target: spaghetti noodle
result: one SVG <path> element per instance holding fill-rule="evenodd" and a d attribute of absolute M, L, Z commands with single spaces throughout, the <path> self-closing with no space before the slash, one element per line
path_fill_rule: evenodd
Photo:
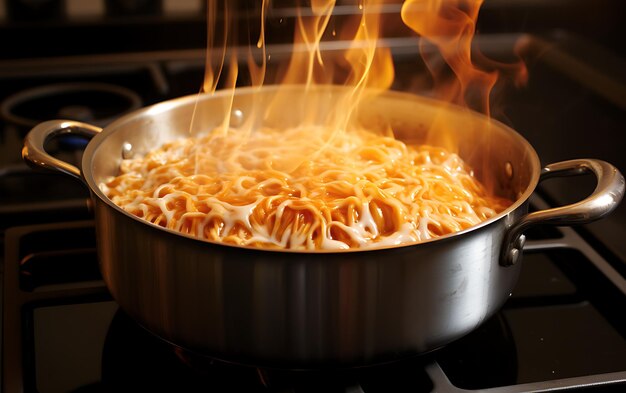
<path fill-rule="evenodd" d="M 283 131 L 264 129 L 247 136 L 232 130 L 225 134 L 215 132 L 209 136 L 182 139 L 166 144 L 143 157 L 123 161 L 120 175 L 100 185 L 103 192 L 116 204 L 131 214 L 163 227 L 211 241 L 265 248 L 284 248 L 300 250 L 366 248 L 417 242 L 466 229 L 495 215 L 510 205 L 510 201 L 489 195 L 459 156 L 437 147 L 408 145 L 391 137 L 381 136 L 364 130 L 335 133 L 323 128 L 304 127 Z"/>

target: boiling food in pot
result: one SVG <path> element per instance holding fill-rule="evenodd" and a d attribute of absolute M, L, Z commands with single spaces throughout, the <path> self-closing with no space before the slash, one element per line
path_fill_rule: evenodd
<path fill-rule="evenodd" d="M 284 248 L 301 250 L 367 248 L 417 242 L 465 229 L 492 217 L 509 206 L 511 201 L 489 195 L 459 156 L 438 147 L 408 145 L 396 139 L 366 131 L 333 132 L 322 127 L 301 127 L 287 130 L 264 129 L 254 132 L 216 130 L 204 137 L 191 137 L 168 143 L 142 157 L 122 161 L 120 174 L 100 186 L 106 195 L 127 212 L 161 226 L 204 239 L 232 244 L 268 248 Z"/>

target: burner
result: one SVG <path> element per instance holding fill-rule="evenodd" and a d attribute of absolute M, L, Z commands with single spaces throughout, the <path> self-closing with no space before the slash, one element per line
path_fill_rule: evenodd
<path fill-rule="evenodd" d="M 0 108 L 0 113 L 4 120 L 14 125 L 30 129 L 42 121 L 59 118 L 88 122 L 95 125 L 104 126 L 120 116 L 142 106 L 142 101 L 138 94 L 128 88 L 106 83 L 78 82 L 76 83 L 62 83 L 45 85 L 21 91 L 5 99 Z"/>

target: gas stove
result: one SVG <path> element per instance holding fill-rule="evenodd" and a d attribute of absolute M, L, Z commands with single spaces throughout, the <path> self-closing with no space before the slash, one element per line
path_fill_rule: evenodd
<path fill-rule="evenodd" d="M 437 392 L 624 391 L 626 387 L 626 248 L 626 208 L 624 204 L 608 218 L 579 228 L 537 228 L 529 231 L 520 281 L 502 310 L 469 335 L 432 353 L 379 365 L 347 369 L 285 370 L 238 365 L 187 353 L 148 333 L 120 310 L 102 282 L 98 266 L 92 214 L 86 188 L 72 178 L 30 170 L 20 159 L 21 141 L 33 123 L 63 116 L 101 125 L 134 109 L 178 96 L 197 93 L 204 74 L 204 50 L 200 47 L 180 47 L 167 40 L 162 48 L 141 47 L 142 37 L 159 29 L 159 20 L 149 8 L 147 20 L 133 14 L 118 24 L 122 32 L 132 31 L 131 22 L 144 21 L 144 32 L 133 38 L 124 53 L 107 49 L 73 51 L 69 43 L 59 44 L 60 49 L 40 48 L 41 56 L 24 56 L 15 45 L 15 56 L 0 61 L 0 204 L 2 316 L 1 375 L 2 392 L 107 392 L 133 390 L 287 392 Z M 619 134 L 626 121 L 626 84 L 623 78 L 623 54 L 613 43 L 597 45 L 597 36 L 582 36 L 565 29 L 534 29 L 520 33 L 493 28 L 477 41 L 485 55 L 506 56 L 516 42 L 523 42 L 531 60 L 529 86 L 508 93 L 498 118 L 510 124 L 530 141 L 545 164 L 571 158 L 590 157 L 604 159 L 626 172 L 625 147 Z M 595 186 L 589 177 L 549 181 L 539 187 L 531 202 L 535 210 L 576 201 Z M 386 41 L 399 65 L 394 89 L 414 91 L 416 75 L 410 59 L 416 54 L 415 38 L 393 38 Z M 68 162 L 79 164 L 84 141 L 71 139 L 54 142 L 48 149 Z M 50 34 L 62 37 L 85 24 L 56 26 Z M 179 16 L 165 20 L 167 31 L 180 32 L 184 24 Z M 497 1 L 485 3 L 487 20 L 497 20 Z M 184 31 L 202 31 L 195 15 Z M 279 45 L 270 52 L 277 57 L 287 49 Z M 13 31 L 22 25 L 8 23 L 3 29 Z"/>

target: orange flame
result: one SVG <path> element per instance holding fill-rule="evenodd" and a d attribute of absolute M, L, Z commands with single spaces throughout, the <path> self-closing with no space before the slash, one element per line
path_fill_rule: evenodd
<path fill-rule="evenodd" d="M 267 64 L 271 54 L 267 53 L 265 20 L 271 5 L 270 0 L 263 0 L 259 3 L 239 0 L 207 0 L 208 32 L 208 45 L 203 92 L 212 93 L 220 86 L 231 91 L 233 97 L 240 78 L 237 51 L 241 41 L 243 26 L 237 26 L 237 13 L 257 14 L 260 30 L 259 36 L 252 39 L 248 37 L 246 72 L 251 86 L 258 87 L 269 84 L 300 85 L 306 89 L 325 84 L 343 85 L 353 87 L 346 95 L 337 100 L 338 104 L 325 118 L 326 126 L 338 133 L 350 128 L 354 112 L 365 97 L 389 89 L 394 81 L 394 65 L 390 49 L 382 44 L 383 28 L 383 8 L 393 4 L 398 4 L 398 0 L 359 0 L 351 15 L 341 17 L 341 30 L 336 33 L 334 11 L 338 6 L 338 0 L 296 0 L 296 19 L 294 25 L 292 49 L 289 58 L 280 64 Z M 405 25 L 420 36 L 420 52 L 434 82 L 433 95 L 443 101 L 467 107 L 489 115 L 491 91 L 503 72 L 520 83 L 526 79 L 526 70 L 522 62 L 512 65 L 499 64 L 474 53 L 485 66 L 481 69 L 473 62 L 472 41 L 476 32 L 476 23 L 483 0 L 405 0 L 401 7 L 401 18 Z M 278 124 L 285 111 L 292 104 L 288 95 L 279 90 L 270 105 L 264 105 L 264 113 L 256 113 L 250 117 L 260 118 L 270 124 Z M 319 118 L 314 111 L 323 103 L 307 103 L 307 108 L 302 109 L 302 125 L 313 124 Z M 323 44 L 328 41 L 346 43 L 340 56 L 322 50 Z M 222 127 L 223 134 L 229 132 L 232 105 L 224 108 Z M 454 151 L 454 145 L 438 134 L 436 142 Z M 429 45 L 436 47 L 438 55 L 434 57 L 423 50 Z M 308 155 L 295 155 L 295 166 L 307 159 Z M 227 57 L 230 65 L 226 78 L 223 71 Z M 252 122 L 247 122 L 244 132 L 253 132 Z M 268 73 L 270 66 L 280 72 Z M 445 129 L 445 125 L 437 124 L 437 130 Z"/>
<path fill-rule="evenodd" d="M 489 95 L 498 78 L 498 73 L 494 71 L 488 72 L 478 69 L 472 62 L 471 55 L 472 42 L 475 32 L 475 26 L 482 0 L 407 0 L 402 7 L 401 15 L 404 23 L 416 32 L 425 40 L 434 44 L 445 61 L 457 78 L 453 83 L 449 83 L 429 58 L 424 59 L 435 80 L 435 92 L 440 99 L 466 106 L 468 100 L 466 94 L 471 93 L 477 94 L 477 110 L 489 115 Z"/>

